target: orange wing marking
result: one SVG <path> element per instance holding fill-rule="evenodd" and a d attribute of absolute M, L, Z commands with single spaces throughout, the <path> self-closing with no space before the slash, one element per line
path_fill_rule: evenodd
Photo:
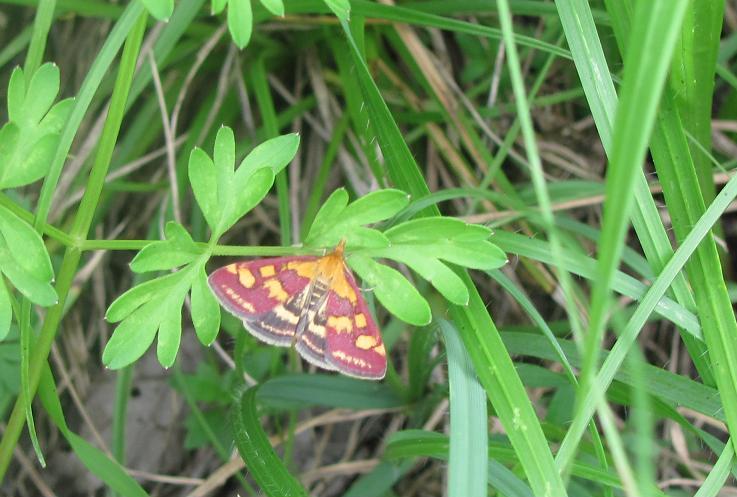
<path fill-rule="evenodd" d="M 374 336 L 368 335 L 361 335 L 357 337 L 355 343 L 356 347 L 365 350 L 369 350 L 377 345 L 377 340 Z"/>

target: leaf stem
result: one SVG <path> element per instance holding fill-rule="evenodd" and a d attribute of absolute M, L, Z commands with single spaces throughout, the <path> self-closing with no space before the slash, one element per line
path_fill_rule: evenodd
<path fill-rule="evenodd" d="M 110 162 L 112 151 L 124 113 L 125 104 L 132 81 L 136 63 L 146 25 L 147 14 L 139 4 L 133 3 L 121 17 L 116 28 L 119 36 L 127 36 L 120 63 L 120 68 L 111 99 L 110 108 L 88 184 L 72 230 L 72 239 L 83 239 L 88 232 Z M 66 248 L 56 286 L 59 302 L 49 309 L 28 365 L 26 386 L 17 400 L 0 444 L 0 481 L 2 480 L 11 460 L 14 448 L 20 435 L 31 399 L 36 391 L 63 313 L 65 302 L 81 258 L 81 250 L 73 245 Z M 45 226 L 53 189 L 59 177 L 66 153 L 59 159 L 60 150 L 56 150 L 57 174 L 50 176 L 44 184 L 35 227 Z M 30 302 L 24 299 L 21 315 L 21 331 L 30 332 Z M 68 136 L 70 146 L 76 129 L 72 123 L 63 133 Z M 112 51 L 110 60 L 95 61 L 100 64 L 111 63 L 117 49 L 106 45 Z M 87 110 L 81 98 L 77 103 L 83 107 L 82 111 Z M 60 143 L 59 148 L 64 149 L 66 144 Z M 86 81 L 84 87 L 93 82 Z M 81 111 L 76 108 L 73 113 Z M 114 38 L 112 34 L 108 41 Z"/>

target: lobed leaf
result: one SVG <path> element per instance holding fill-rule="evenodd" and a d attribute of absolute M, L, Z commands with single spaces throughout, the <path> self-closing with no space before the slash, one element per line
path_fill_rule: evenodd
<path fill-rule="evenodd" d="M 0 270 L 21 293 L 31 301 L 36 304 L 46 307 L 54 305 L 58 302 L 58 297 L 52 285 L 47 281 L 40 280 L 20 266 L 17 262 L 15 258 L 11 255 L 3 238 L 0 236 Z"/>
<path fill-rule="evenodd" d="M 462 266 L 474 269 L 494 269 L 502 266 L 508 262 L 506 255 L 500 248 L 488 241 L 478 241 L 473 244 L 469 244 L 455 243 L 450 241 L 432 243 L 418 248 L 422 252 L 429 255 L 434 254 L 441 259 Z"/>
<path fill-rule="evenodd" d="M 187 231 L 178 223 L 169 221 L 165 229 L 167 240 L 153 242 L 145 246 L 134 258 L 130 265 L 133 271 L 139 273 L 153 271 L 169 270 L 190 263 L 202 255 L 202 251 L 194 242 Z"/>
<path fill-rule="evenodd" d="M 160 324 L 158 332 L 157 345 L 157 357 L 160 363 L 164 368 L 168 368 L 172 366 L 176 358 L 180 343 L 182 331 L 182 309 L 186 292 L 182 293 L 176 292 L 165 298 L 159 307 L 159 318 Z"/>
<path fill-rule="evenodd" d="M 214 230 L 217 226 L 221 216 L 221 206 L 218 200 L 218 186 L 216 176 L 215 165 L 206 152 L 195 146 L 190 155 L 188 169 L 189 178 L 195 198 L 203 214 L 208 225 Z"/>
<path fill-rule="evenodd" d="M 491 230 L 485 226 L 470 224 L 452 217 L 432 217 L 411 220 L 395 226 L 385 231 L 386 236 L 394 243 L 400 243 L 410 241 L 429 241 L 442 238 L 467 241 L 486 240 L 491 236 Z"/>
<path fill-rule="evenodd" d="M 338 188 L 325 201 L 318 211 L 309 230 L 308 234 L 305 238 L 305 243 L 310 244 L 312 240 L 316 238 L 319 234 L 328 230 L 330 226 L 336 223 L 348 204 L 349 198 L 348 191 L 344 188 Z"/>
<path fill-rule="evenodd" d="M 401 190 L 389 189 L 382 189 L 371 192 L 349 204 L 344 210 L 341 217 L 341 224 L 362 225 L 375 223 L 389 218 L 401 211 L 409 202 L 409 195 Z"/>
<path fill-rule="evenodd" d="M 223 218 L 218 229 L 220 233 L 224 232 L 231 227 L 244 215 L 261 202 L 273 185 L 274 179 L 274 172 L 269 168 L 263 168 L 256 171 L 251 175 L 245 178 L 236 176 L 232 190 L 234 197 L 228 202 L 226 210 L 223 214 Z"/>
<path fill-rule="evenodd" d="M 377 298 L 387 310 L 405 322 L 418 326 L 424 326 L 431 322 L 432 317 L 429 305 L 416 289 L 403 275 L 393 268 L 378 263 L 367 257 L 357 254 L 348 259 L 348 263 L 373 290 Z"/>
<path fill-rule="evenodd" d="M 219 331 L 220 327 L 221 314 L 219 305 L 208 285 L 206 272 L 203 264 L 198 273 L 193 283 L 191 291 L 191 315 L 193 324 L 197 335 L 201 343 L 208 346 L 214 341 Z"/>
<path fill-rule="evenodd" d="M 44 116 L 50 109 L 59 91 L 60 83 L 60 76 L 58 67 L 52 63 L 45 63 L 38 68 L 31 79 L 24 101 L 21 114 L 23 117 L 17 121 L 22 125 L 28 123 L 38 124 Z"/>
<path fill-rule="evenodd" d="M 433 256 L 418 252 L 415 247 L 401 246 L 396 245 L 384 250 L 370 252 L 372 256 L 388 258 L 406 265 L 430 283 L 449 301 L 458 305 L 467 305 L 469 298 L 468 289 L 458 275 L 447 266 L 438 260 L 437 255 Z"/>
<path fill-rule="evenodd" d="M 170 274 L 140 284 L 128 290 L 113 301 L 108 308 L 105 319 L 110 322 L 117 322 L 123 320 L 141 306 L 152 300 L 157 294 L 167 291 L 181 281 L 184 275 L 182 271 Z"/>
<path fill-rule="evenodd" d="M 26 94 L 25 76 L 22 67 L 16 67 L 12 72 L 8 83 L 7 104 L 9 122 L 22 120 L 24 111 L 23 107 L 25 102 Z"/>
<path fill-rule="evenodd" d="M 104 350 L 102 358 L 104 365 L 111 369 L 120 369 L 132 363 L 141 357 L 152 344 L 160 323 L 158 318 L 160 311 L 161 303 L 156 300 L 151 300 L 128 315 L 114 331 Z"/>
<path fill-rule="evenodd" d="M 213 151 L 213 158 L 215 170 L 216 188 L 213 189 L 216 196 L 222 202 L 227 202 L 232 198 L 233 192 L 233 184 L 235 161 L 235 138 L 232 129 L 226 126 L 222 126 L 218 131 L 215 140 Z"/>
<path fill-rule="evenodd" d="M 291 162 L 296 154 L 300 141 L 299 133 L 291 133 L 269 139 L 258 145 L 243 159 L 236 172 L 236 182 L 242 182 L 241 176 L 249 176 L 255 171 L 262 168 L 270 168 L 275 176 L 278 173 Z"/>
<path fill-rule="evenodd" d="M 58 143 L 58 136 L 71 110 L 72 100 L 68 99 L 51 106 L 59 90 L 59 70 L 54 64 L 48 63 L 37 69 L 27 88 L 23 71 L 17 67 L 11 76 L 8 89 L 8 113 L 10 121 L 0 131 L 0 154 L 3 158 L 0 168 L 0 189 L 21 186 L 37 180 L 46 173 Z"/>
<path fill-rule="evenodd" d="M 51 262 L 42 238 L 31 226 L 5 207 L 0 206 L 0 233 L 7 247 L 8 253 L 25 272 L 42 282 L 52 281 L 54 276 Z"/>

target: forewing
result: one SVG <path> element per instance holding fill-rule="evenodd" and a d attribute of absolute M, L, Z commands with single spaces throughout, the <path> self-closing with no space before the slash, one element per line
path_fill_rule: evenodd
<path fill-rule="evenodd" d="M 303 305 L 307 295 L 315 263 L 315 257 L 281 257 L 234 263 L 218 269 L 207 278 L 211 288 L 223 307 L 242 320 L 247 330 L 259 339 L 273 345 L 290 346 L 294 337 Z"/>
<path fill-rule="evenodd" d="M 383 379 L 387 365 L 385 348 L 378 328 L 358 287 L 352 274 L 346 269 L 346 279 L 354 291 L 354 296 L 342 297 L 333 291 L 329 291 L 325 307 L 325 362 L 343 374 L 364 379 Z"/>

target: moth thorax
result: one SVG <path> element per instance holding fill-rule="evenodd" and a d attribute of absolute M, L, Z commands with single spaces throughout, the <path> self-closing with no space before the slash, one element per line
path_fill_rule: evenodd
<path fill-rule="evenodd" d="M 329 289 L 329 283 L 321 279 L 317 279 L 314 283 L 314 285 L 310 294 L 310 301 L 308 304 L 308 308 L 312 308 L 313 305 L 318 305 L 325 296 Z"/>

